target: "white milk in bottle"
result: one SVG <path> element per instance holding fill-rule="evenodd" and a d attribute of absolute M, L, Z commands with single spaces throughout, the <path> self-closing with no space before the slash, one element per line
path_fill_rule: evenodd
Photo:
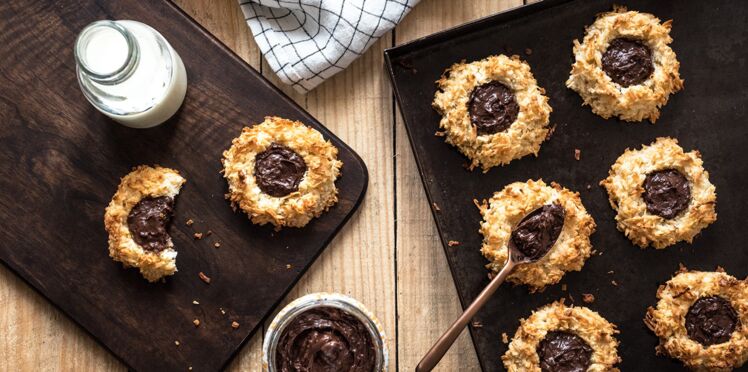
<path fill-rule="evenodd" d="M 75 56 L 79 84 L 86 98 L 99 111 L 126 126 L 136 128 L 149 128 L 162 123 L 174 115 L 181 105 L 185 97 L 187 82 L 186 72 L 182 60 L 162 35 L 149 26 L 139 22 L 126 20 L 116 21 L 102 20 L 88 25 L 78 36 L 75 46 Z"/>

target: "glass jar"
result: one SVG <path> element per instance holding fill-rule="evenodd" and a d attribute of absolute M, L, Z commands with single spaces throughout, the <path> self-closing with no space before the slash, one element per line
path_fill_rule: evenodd
<path fill-rule="evenodd" d="M 285 327 L 298 315 L 310 309 L 320 307 L 332 307 L 340 309 L 356 317 L 365 327 L 369 332 L 376 351 L 375 371 L 386 371 L 388 366 L 388 354 L 385 342 L 386 338 L 382 327 L 374 315 L 360 302 L 350 297 L 335 293 L 314 293 L 299 298 L 291 302 L 278 313 L 271 323 L 266 333 L 263 344 L 262 364 L 264 372 L 276 372 L 276 351 L 278 343 Z"/>
<path fill-rule="evenodd" d="M 77 38 L 74 49 L 78 81 L 86 99 L 99 111 L 126 126 L 137 128 L 147 128 L 160 124 L 175 114 L 185 98 L 187 82 L 186 72 L 182 60 L 162 35 L 152 28 L 140 22 L 125 20 L 117 21 L 103 20 L 92 23 L 83 29 Z"/>

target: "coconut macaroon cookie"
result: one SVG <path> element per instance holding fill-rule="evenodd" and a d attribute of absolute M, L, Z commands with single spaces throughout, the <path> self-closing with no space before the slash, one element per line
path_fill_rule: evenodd
<path fill-rule="evenodd" d="M 586 371 L 591 372 L 618 371 L 615 365 L 621 361 L 617 352 L 618 342 L 615 336 L 618 332 L 615 326 L 597 313 L 585 307 L 566 307 L 562 300 L 545 306 L 533 312 L 531 316 L 520 321 L 520 325 L 502 358 L 505 368 L 510 372 Z"/>
<path fill-rule="evenodd" d="M 683 81 L 679 75 L 679 63 L 674 52 L 668 45 L 673 41 L 669 34 L 672 21 L 661 23 L 659 19 L 650 14 L 627 10 L 623 7 L 615 7 L 613 11 L 601 14 L 591 26 L 587 27 L 585 36 L 582 43 L 575 39 L 573 49 L 575 60 L 566 85 L 580 94 L 585 105 L 590 105 L 594 113 L 606 119 L 614 115 L 623 120 L 637 122 L 647 119 L 654 124 L 660 114 L 659 108 L 666 104 L 670 95 L 683 88 Z"/>
<path fill-rule="evenodd" d="M 177 271 L 176 264 L 177 253 L 174 249 L 172 240 L 168 233 L 168 228 L 172 217 L 175 198 L 185 180 L 177 170 L 157 166 L 138 166 L 122 178 L 117 190 L 105 211 L 104 220 L 106 231 L 108 232 L 109 254 L 116 261 L 122 262 L 125 267 L 137 267 L 144 278 L 151 282 L 172 274 Z"/>
<path fill-rule="evenodd" d="M 748 284 L 745 280 L 739 280 L 721 271 L 713 272 L 688 271 L 684 269 L 657 290 L 658 303 L 655 308 L 649 307 L 644 322 L 661 340 L 656 352 L 679 359 L 691 369 L 702 371 L 728 371 L 743 365 L 748 357 Z"/>
<path fill-rule="evenodd" d="M 716 200 L 715 186 L 710 183 L 708 172 L 704 170 L 699 152 L 695 150 L 687 153 L 679 146 L 677 140 L 670 138 L 658 138 L 655 142 L 638 150 L 627 149 L 617 160 L 609 172 L 609 176 L 599 183 L 607 189 L 611 206 L 617 211 L 616 219 L 618 228 L 635 244 L 643 248 L 651 245 L 658 249 L 664 248 L 680 241 L 692 242 L 693 238 L 704 228 L 715 221 L 717 217 L 715 210 Z"/>
<path fill-rule="evenodd" d="M 245 127 L 239 137 L 234 139 L 230 148 L 223 153 L 224 176 L 229 186 L 228 199 L 247 213 L 252 222 L 261 225 L 270 223 L 279 228 L 284 226 L 303 227 L 313 218 L 319 216 L 337 201 L 337 189 L 334 182 L 339 175 L 342 162 L 337 159 L 338 150 L 330 142 L 325 140 L 320 132 L 301 123 L 276 117 L 266 117 L 264 122 L 250 127 Z"/>
<path fill-rule="evenodd" d="M 529 154 L 537 154 L 549 131 L 548 125 L 551 108 L 542 88 L 538 87 L 528 64 L 515 56 L 498 55 L 470 63 L 458 63 L 451 66 L 437 82 L 439 89 L 435 95 L 433 106 L 442 116 L 439 127 L 445 131 L 437 134 L 446 134 L 446 142 L 455 146 L 462 153 L 471 159 L 470 169 L 480 166 L 486 171 L 495 166 L 505 164 Z"/>
<path fill-rule="evenodd" d="M 531 292 L 543 290 L 545 286 L 557 283 L 567 271 L 579 271 L 591 253 L 590 235 L 595 231 L 596 226 L 594 221 L 583 206 L 578 193 L 572 192 L 555 183 L 548 186 L 541 180 L 537 181 L 529 180 L 525 182 L 516 182 L 509 185 L 479 206 L 483 219 L 480 230 L 484 238 L 481 252 L 490 262 L 486 267 L 496 272 L 500 271 L 508 258 L 509 244 L 513 244 L 523 255 L 536 261 L 518 266 L 507 279 L 516 284 L 527 284 Z"/>

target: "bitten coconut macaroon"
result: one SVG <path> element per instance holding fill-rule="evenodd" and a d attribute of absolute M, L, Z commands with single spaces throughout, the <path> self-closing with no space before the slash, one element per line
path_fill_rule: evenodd
<path fill-rule="evenodd" d="M 439 88 L 435 95 L 433 106 L 442 116 L 440 123 L 442 131 L 437 134 L 446 136 L 446 142 L 454 146 L 471 160 L 470 169 L 480 166 L 484 172 L 495 166 L 506 164 L 513 160 L 532 154 L 537 155 L 541 144 L 548 136 L 551 108 L 542 88 L 538 86 L 529 65 L 517 56 L 496 55 L 470 63 L 461 62 L 450 67 L 437 82 Z"/>
<path fill-rule="evenodd" d="M 491 199 L 478 205 L 483 219 L 480 230 L 484 238 L 481 252 L 490 262 L 486 267 L 496 272 L 500 271 L 508 260 L 509 244 L 513 244 L 523 255 L 536 261 L 518 266 L 507 278 L 511 283 L 528 285 L 531 292 L 542 291 L 546 286 L 558 283 L 567 271 L 580 271 L 585 261 L 591 254 L 592 249 L 590 238 L 596 227 L 594 220 L 587 212 L 578 194 L 553 183 L 549 187 L 541 180 L 528 182 L 516 182 L 495 193 Z"/>
<path fill-rule="evenodd" d="M 628 11 L 623 7 L 615 7 L 613 11 L 600 14 L 594 23 L 586 29 L 586 33 L 582 43 L 575 39 L 573 50 L 575 59 L 570 76 L 566 82 L 568 87 L 580 94 L 584 105 L 589 105 L 594 113 L 606 119 L 614 116 L 629 122 L 639 122 L 646 119 L 653 123 L 660 117 L 660 108 L 668 102 L 669 96 L 683 88 L 683 81 L 678 73 L 680 65 L 675 54 L 669 45 L 672 41 L 670 34 L 672 21 L 662 22 L 652 14 Z"/>
<path fill-rule="evenodd" d="M 339 176 L 342 163 L 337 157 L 338 151 L 336 147 L 323 138 L 322 134 L 298 121 L 293 121 L 277 117 L 266 117 L 262 123 L 243 129 L 241 135 L 232 141 L 232 146 L 223 153 L 224 176 L 229 186 L 229 192 L 226 196 L 233 205 L 237 205 L 246 213 L 253 223 L 262 225 L 270 222 L 277 228 L 288 226 L 293 227 L 303 227 L 313 218 L 317 217 L 337 202 L 338 191 L 334 182 Z"/>
<path fill-rule="evenodd" d="M 177 170 L 156 166 L 138 166 L 122 178 L 117 190 L 105 211 L 104 220 L 106 230 L 109 235 L 109 255 L 116 261 L 122 262 L 125 267 L 137 267 L 144 278 L 151 282 L 173 274 L 177 271 L 176 264 L 177 253 L 167 230 L 172 218 L 175 199 L 185 181 Z"/>
<path fill-rule="evenodd" d="M 650 246 L 661 249 L 681 241 L 691 242 L 698 233 L 717 219 L 716 208 L 716 188 L 709 180 L 709 173 L 704 169 L 700 153 L 696 150 L 686 153 L 678 144 L 677 140 L 670 138 L 658 138 L 655 142 L 638 150 L 627 149 L 617 160 L 610 170 L 608 177 L 599 183 L 608 190 L 610 204 L 617 212 L 616 218 L 617 226 L 632 242 L 642 248 Z"/>

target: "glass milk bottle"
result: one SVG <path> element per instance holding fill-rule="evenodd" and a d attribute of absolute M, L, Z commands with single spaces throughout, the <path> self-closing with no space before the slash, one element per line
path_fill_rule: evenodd
<path fill-rule="evenodd" d="M 185 97 L 187 82 L 186 72 L 181 58 L 161 34 L 147 25 L 139 22 L 126 20 L 118 21 L 103 20 L 92 23 L 82 30 L 76 41 L 74 52 L 77 68 L 77 75 L 80 86 L 87 100 L 99 111 L 126 126 L 134 128 L 149 128 L 162 123 L 174 115 L 181 105 Z"/>

